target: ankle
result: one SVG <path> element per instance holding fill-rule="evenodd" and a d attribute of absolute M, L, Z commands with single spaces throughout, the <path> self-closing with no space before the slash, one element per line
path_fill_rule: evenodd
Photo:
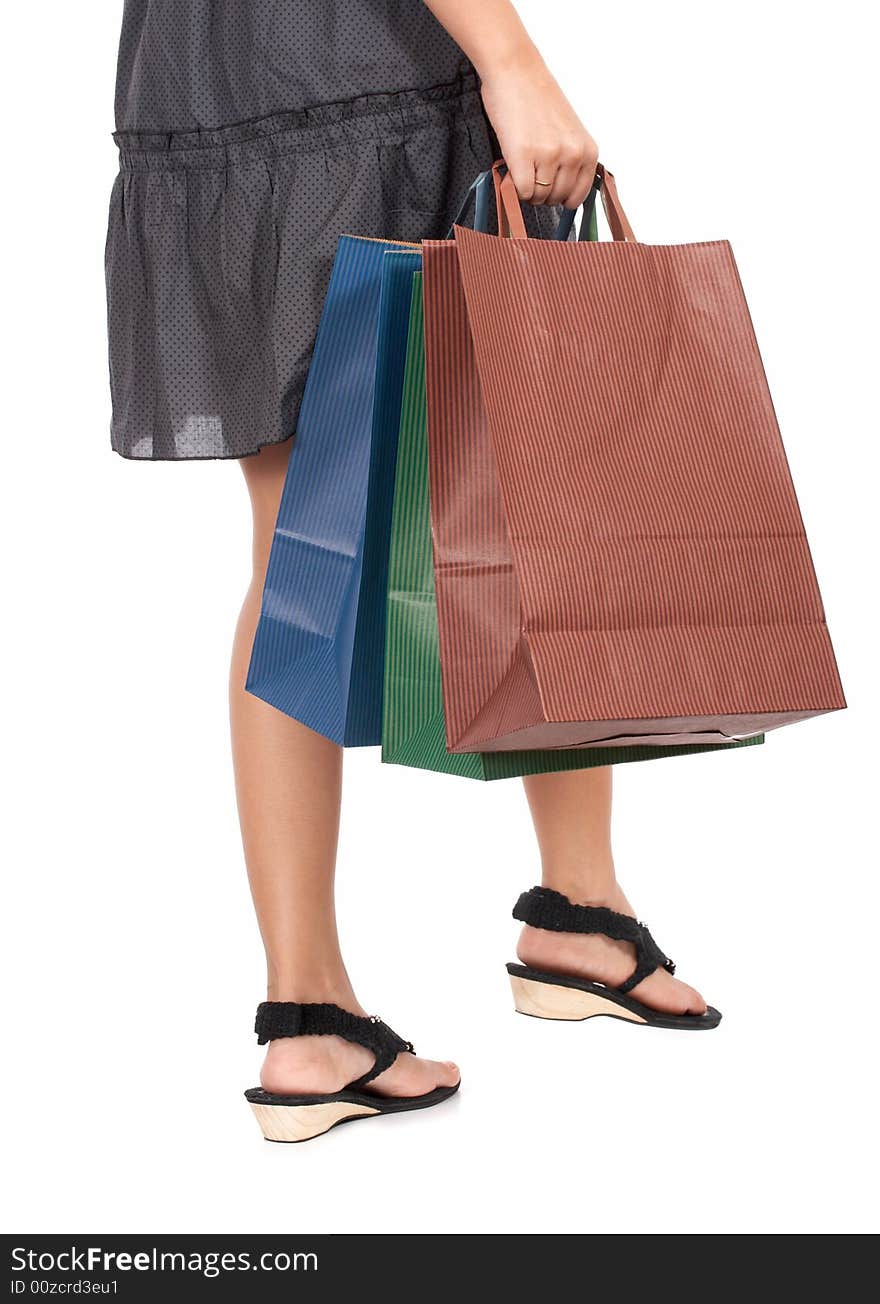
<path fill-rule="evenodd" d="M 544 868 L 542 875 L 542 886 L 561 894 L 574 904 L 584 905 L 607 906 L 618 909 L 623 893 L 617 881 L 613 862 L 598 862 L 585 865 L 548 869 Z"/>
<path fill-rule="evenodd" d="M 267 1000 L 275 1002 L 293 1002 L 301 1004 L 335 1004 L 352 1013 L 359 1014 L 364 1013 L 350 982 L 345 974 L 332 973 L 298 974 L 271 975 L 267 983 Z"/>

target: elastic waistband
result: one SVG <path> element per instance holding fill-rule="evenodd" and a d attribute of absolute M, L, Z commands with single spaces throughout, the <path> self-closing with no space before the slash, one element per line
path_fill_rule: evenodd
<path fill-rule="evenodd" d="M 426 89 L 364 95 L 355 99 L 317 105 L 217 129 L 189 131 L 117 131 L 112 136 L 119 148 L 123 168 L 218 168 L 317 149 L 356 138 L 389 141 L 416 127 L 460 116 L 466 120 L 484 113 L 475 71 L 464 72 L 454 81 Z"/>

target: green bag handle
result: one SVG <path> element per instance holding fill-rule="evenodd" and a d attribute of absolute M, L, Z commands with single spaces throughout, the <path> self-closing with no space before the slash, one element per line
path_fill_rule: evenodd
<path fill-rule="evenodd" d="M 598 241 L 596 202 L 602 183 L 602 177 L 597 170 L 591 189 L 583 203 L 582 210 L 582 217 L 577 241 Z M 555 239 L 567 241 L 573 225 L 576 209 L 564 208 L 554 236 Z"/>

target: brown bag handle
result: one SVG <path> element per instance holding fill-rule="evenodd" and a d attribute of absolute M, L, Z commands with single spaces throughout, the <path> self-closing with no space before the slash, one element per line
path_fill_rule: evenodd
<path fill-rule="evenodd" d="M 498 217 L 499 234 L 505 237 L 511 236 L 516 239 L 526 239 L 527 235 L 519 198 L 509 172 L 503 160 L 497 160 L 492 169 Z M 620 202 L 614 177 L 600 162 L 595 172 L 601 183 L 601 196 L 606 217 L 614 241 L 636 243 L 636 238 Z"/>
<path fill-rule="evenodd" d="M 492 168 L 498 224 L 498 232 L 500 236 L 526 240 L 527 234 L 519 198 L 506 165 L 502 159 L 494 162 Z"/>

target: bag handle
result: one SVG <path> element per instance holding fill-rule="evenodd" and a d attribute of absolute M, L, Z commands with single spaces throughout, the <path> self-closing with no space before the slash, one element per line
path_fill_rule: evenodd
<path fill-rule="evenodd" d="M 584 233 L 590 223 L 596 192 L 601 193 L 603 206 L 614 241 L 636 243 L 636 238 L 620 202 L 614 177 L 600 162 L 597 167 L 593 186 L 584 204 L 584 218 L 581 228 L 581 238 L 586 238 Z M 493 164 L 492 170 L 498 213 L 499 234 L 525 240 L 527 236 L 519 198 L 508 170 L 502 159 Z M 557 238 L 567 239 L 574 217 L 574 210 L 565 209 L 559 228 L 565 232 L 561 235 L 557 230 Z"/>
<path fill-rule="evenodd" d="M 489 225 L 490 197 L 492 186 L 492 170 L 486 170 L 478 175 L 470 186 L 447 234 L 446 239 L 450 240 L 454 238 L 454 225 L 462 224 L 470 205 L 472 197 L 474 202 L 474 230 L 487 233 Z"/>
<path fill-rule="evenodd" d="M 598 174 L 594 178 L 591 189 L 583 203 L 582 210 L 582 218 L 578 235 L 578 242 L 598 242 L 598 229 L 596 219 L 596 200 L 601 188 L 601 179 Z M 564 208 L 554 233 L 554 238 L 563 241 L 568 241 L 576 213 L 576 209 Z"/>
<path fill-rule="evenodd" d="M 601 176 L 601 196 L 607 220 L 614 240 L 632 243 L 636 243 L 636 237 L 621 204 L 617 190 L 615 178 L 602 164 L 597 164 L 597 176 Z"/>

